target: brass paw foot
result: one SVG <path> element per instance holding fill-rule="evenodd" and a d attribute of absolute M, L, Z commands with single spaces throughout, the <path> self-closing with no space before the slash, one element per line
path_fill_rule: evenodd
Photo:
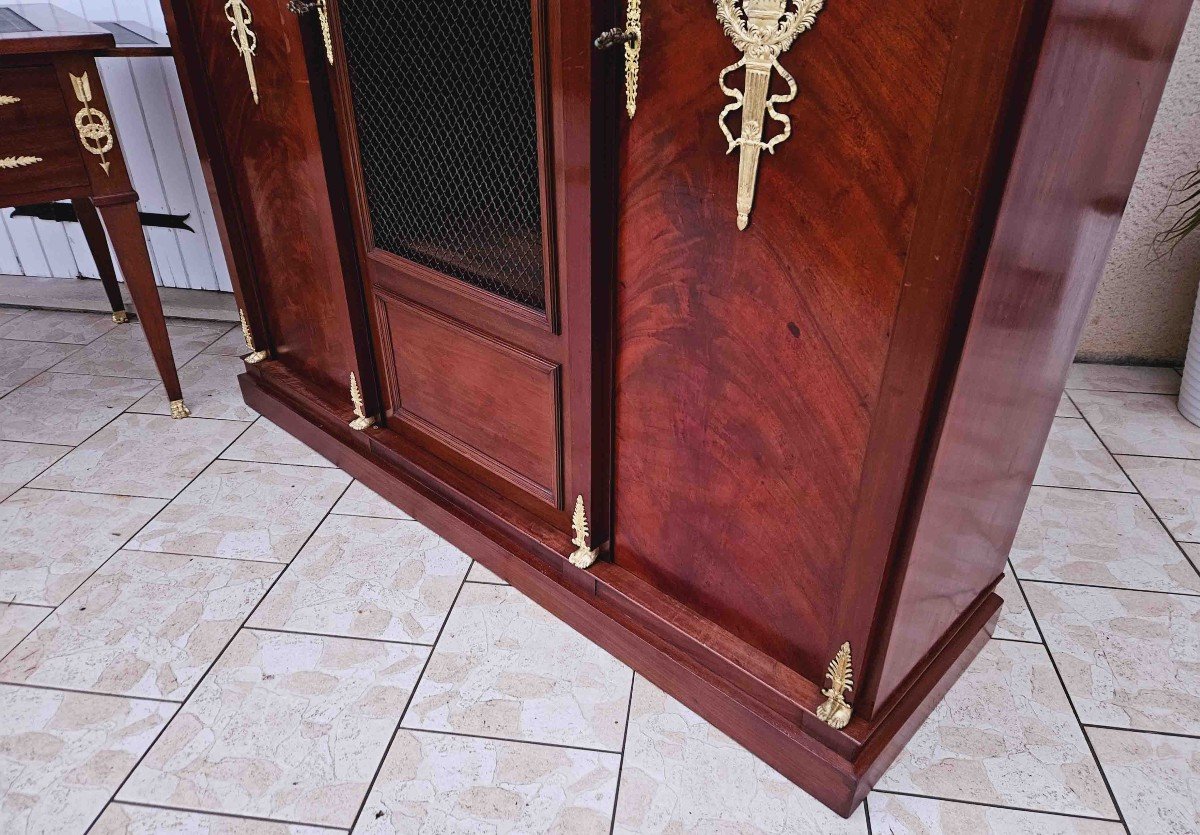
<path fill-rule="evenodd" d="M 181 419 L 189 417 L 191 413 L 182 399 L 170 401 L 171 417 L 175 419 Z"/>

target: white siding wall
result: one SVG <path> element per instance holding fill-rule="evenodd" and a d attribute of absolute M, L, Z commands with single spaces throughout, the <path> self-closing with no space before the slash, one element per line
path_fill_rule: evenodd
<path fill-rule="evenodd" d="M 170 57 L 98 58 L 98 66 L 109 100 L 119 140 L 143 211 L 190 216 L 187 222 L 194 232 L 146 226 L 147 242 L 160 286 L 231 291 L 229 278 L 174 65 Z M 95 267 L 78 224 L 11 217 L 11 208 L 0 210 L 0 273 L 73 278 L 80 274 L 96 278 Z M 165 33 L 163 15 L 157 0 L 52 0 L 56 5 L 90 20 L 129 20 Z M 0 5 L 16 5 L 0 0 Z"/>

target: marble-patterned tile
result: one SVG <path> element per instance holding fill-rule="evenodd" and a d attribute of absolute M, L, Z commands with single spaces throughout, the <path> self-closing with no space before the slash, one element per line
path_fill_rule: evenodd
<path fill-rule="evenodd" d="M 1116 730 L 1089 728 L 1087 732 L 1132 835 L 1190 835 L 1200 831 L 1200 740 L 1189 738 Z"/>
<path fill-rule="evenodd" d="M 78 346 L 55 343 L 0 340 L 0 395 L 7 393 L 52 367 L 79 350 Z"/>
<path fill-rule="evenodd" d="M 449 612 L 472 560 L 434 533 L 415 521 L 331 515 L 321 524 L 250 619 L 250 626 L 353 637 L 432 644 Z"/>
<path fill-rule="evenodd" d="M 69 596 L 84 580 L 166 504 L 163 500 L 27 489 L 21 490 L 0 504 L 0 600 L 37 605 L 56 606 Z"/>
<path fill-rule="evenodd" d="M 876 792 L 869 796 L 868 801 L 872 832 L 881 835 L 983 835 L 1123 835 L 1125 829 L 1119 822 L 1024 811 L 927 798 L 893 795 Z"/>
<path fill-rule="evenodd" d="M 166 832 L 175 835 L 335 835 L 343 830 L 262 820 L 158 808 L 111 802 L 91 830 L 88 835 L 161 835 Z"/>
<path fill-rule="evenodd" d="M 214 462 L 170 503 L 129 545 L 130 549 L 229 558 L 289 563 L 318 525 L 351 480 L 341 470 L 219 460 Z"/>
<path fill-rule="evenodd" d="M 1126 366 L 1109 364 L 1075 363 L 1070 370 L 1066 386 L 1067 390 L 1086 390 L 1106 392 L 1177 394 L 1180 387 L 1181 377 L 1173 368 L 1140 366 Z"/>
<path fill-rule="evenodd" d="M 147 392 L 152 385 L 149 381 L 71 374 L 45 373 L 0 398 L 0 439 L 66 445 L 79 445 Z"/>
<path fill-rule="evenodd" d="M 394 519 L 411 519 L 411 516 L 368 488 L 360 482 L 355 481 L 337 503 L 331 512 L 335 514 Z"/>
<path fill-rule="evenodd" d="M 1200 461 L 1126 456 L 1120 456 L 1120 462 L 1138 489 L 1177 540 L 1200 542 Z"/>
<path fill-rule="evenodd" d="M 1116 818 L 1116 814 L 1102 779 L 1044 646 L 1008 641 L 991 641 L 937 707 L 875 787 L 879 789 L 1086 817 Z M 1034 613 L 1040 619 L 1040 611 L 1035 604 Z M 1026 584 L 1026 591 L 1038 584 Z"/>
<path fill-rule="evenodd" d="M 176 710 L 176 705 L 115 697 L 0 685 L 0 833 L 83 833 Z"/>
<path fill-rule="evenodd" d="M 1159 593 L 1025 583 L 1029 601 L 1082 723 L 1200 735 L 1200 598 Z"/>
<path fill-rule="evenodd" d="M 1115 461 L 1089 427 L 1086 421 L 1066 418 L 1055 418 L 1033 483 L 1037 485 L 1134 492 L 1134 488 Z"/>
<path fill-rule="evenodd" d="M 0 664 L 0 681 L 182 702 L 268 588 L 281 567 L 264 563 L 128 551 L 116 553 Z"/>
<path fill-rule="evenodd" d="M 569 833 L 573 835 L 605 835 L 609 833 L 620 762 L 620 754 L 574 750 L 534 744 L 401 730 L 397 735 L 365 805 L 355 832 L 370 835 L 400 833 L 494 833 L 500 835 L 523 833 Z"/>
<path fill-rule="evenodd" d="M 1191 458 L 1200 458 L 1200 428 L 1190 423 L 1178 411 L 1175 395 L 1084 391 L 1071 391 L 1072 399 L 1112 454 L 1125 454 Z"/>
<path fill-rule="evenodd" d="M 252 421 L 258 417 L 257 413 L 244 403 L 237 378 L 246 368 L 240 357 L 200 354 L 178 370 L 184 399 L 193 417 L 231 420 Z M 170 415 L 170 406 L 163 387 L 160 383 L 130 408 L 130 412 L 142 412 L 165 415 Z"/>
<path fill-rule="evenodd" d="M 171 498 L 178 494 L 246 428 L 243 423 L 197 418 L 176 420 L 166 416 L 139 414 L 122 414 L 37 477 L 30 485 L 38 488 L 161 498 Z"/>
<path fill-rule="evenodd" d="M 55 371 L 155 380 L 160 379 L 141 326 L 136 325 L 116 328 L 83 348 L 57 367 Z M 167 325 L 176 367 L 185 364 L 224 333 L 226 326 L 191 323 L 182 323 L 177 320 L 168 320 Z"/>
<path fill-rule="evenodd" d="M 867 829 L 865 810 L 860 806 L 848 820 L 835 814 L 672 697 L 639 676 L 635 680 L 629 715 L 629 725 L 613 831 L 622 835 L 671 835 L 696 832 L 747 835 L 866 835 Z"/>
<path fill-rule="evenodd" d="M 632 676 L 626 666 L 511 587 L 468 583 L 461 591 L 404 720 L 405 727 L 618 751 L 621 747 Z"/>
<path fill-rule="evenodd" d="M 508 583 L 478 562 L 474 562 L 466 578 L 468 582 L 486 583 L 500 585 L 508 585 Z"/>
<path fill-rule="evenodd" d="M 1003 639 L 1038 642 L 1040 638 L 1031 614 L 1022 594 L 1011 568 L 1010 567 L 997 587 L 997 592 L 1004 601 L 1000 616 L 996 626 L 994 636 Z"/>
<path fill-rule="evenodd" d="M 120 791 L 117 800 L 278 819 L 298 823 L 344 827 L 352 823 L 429 651 L 426 647 L 351 639 L 266 632 L 242 629 Z"/>
<path fill-rule="evenodd" d="M 27 308 L 7 307 L 0 307 L 0 325 L 6 324 L 29 312 Z"/>
<path fill-rule="evenodd" d="M 236 325 L 230 328 L 227 332 L 205 349 L 202 353 L 210 355 L 235 356 L 240 357 L 251 353 L 246 345 L 240 327 Z"/>
<path fill-rule="evenodd" d="M 1070 400 L 1065 392 L 1061 395 L 1059 404 L 1056 410 L 1056 417 L 1075 418 L 1080 418 L 1083 416 Z"/>
<path fill-rule="evenodd" d="M 1009 557 L 1020 578 L 1103 586 L 1200 594 L 1200 576 L 1167 533 L 1141 495 L 1036 487 L 1032 489 Z"/>
<path fill-rule="evenodd" d="M 71 446 L 27 443 L 0 440 L 0 501 L 10 496 L 71 450 Z"/>
<path fill-rule="evenodd" d="M 82 312 L 43 310 L 31 310 L 22 316 L 6 321 L 0 318 L 0 339 L 66 343 L 77 345 L 85 345 L 100 337 L 117 326 L 110 315 Z"/>
<path fill-rule="evenodd" d="M 47 607 L 19 605 L 0 602 L 0 659 L 20 644 L 47 615 L 54 610 Z"/>
<path fill-rule="evenodd" d="M 234 460 L 333 468 L 335 465 L 265 418 L 261 417 L 220 457 L 229 460 Z"/>

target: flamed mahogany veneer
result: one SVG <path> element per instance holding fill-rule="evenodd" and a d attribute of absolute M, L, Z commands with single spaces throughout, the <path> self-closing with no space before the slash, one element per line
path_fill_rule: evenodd
<path fill-rule="evenodd" d="M 322 0 L 307 4 L 170 0 L 171 38 L 224 230 L 251 353 L 241 383 L 247 402 L 422 521 L 715 724 L 835 810 L 848 816 L 988 638 L 1002 600 L 995 593 L 1094 287 L 1122 212 L 1190 5 L 1189 0 L 826 0 L 719 0 L 715 2 L 496 0 L 450 7 L 432 1 Z"/>

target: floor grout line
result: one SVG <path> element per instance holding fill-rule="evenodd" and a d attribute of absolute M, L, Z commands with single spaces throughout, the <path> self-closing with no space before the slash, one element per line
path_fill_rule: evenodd
<path fill-rule="evenodd" d="M 947 796 L 925 794 L 900 790 L 884 789 L 872 789 L 872 793 L 928 800 L 939 801 L 1011 811 L 1045 815 L 1049 815 L 1083 821 L 1099 821 L 1113 823 L 1124 823 L 1123 819 L 1040 809 L 982 801 L 973 801 Z"/>
<path fill-rule="evenodd" d="M 355 641 L 362 641 L 392 645 L 417 647 L 432 649 L 433 645 L 414 641 L 407 641 L 331 633 L 280 628 L 251 624 L 247 621 L 240 629 L 291 635 L 340 639 Z"/>
<path fill-rule="evenodd" d="M 286 826 L 298 826 L 311 827 L 330 832 L 348 832 L 349 830 L 345 828 L 288 819 L 271 818 L 258 816 L 212 811 L 199 808 L 149 803 L 141 801 L 119 800 L 109 800 L 100 814 L 111 805 L 121 805 L 199 815 L 207 815 L 222 818 L 278 824 Z"/>
<path fill-rule="evenodd" d="M 363 795 L 361 802 L 350 827 L 351 831 L 356 828 L 377 781 L 387 760 L 421 683 L 466 583 L 466 577 L 470 570 L 469 565 L 439 628 L 433 644 L 430 648 L 420 670 L 381 757 Z"/>
<path fill-rule="evenodd" d="M 624 762 L 626 755 L 634 691 L 636 685 L 637 673 L 631 669 L 631 676 L 628 701 L 619 759 L 617 777 L 610 820 L 609 834 L 614 835 L 619 804 L 620 789 L 623 777 Z"/>
<path fill-rule="evenodd" d="M 1049 661 L 1076 722 L 1077 727 L 1084 740 L 1120 822 L 1128 835 L 1129 827 L 1125 820 L 1124 815 L 1091 740 L 1087 734 L 1073 699 L 1059 668 L 1036 613 L 1028 598 L 1021 579 L 1014 576 L 1035 627 L 1041 640 L 1043 652 Z"/>
<path fill-rule="evenodd" d="M 115 698 L 136 701 L 142 701 L 173 705 L 178 708 L 182 706 L 182 701 L 172 699 L 116 693 L 104 691 L 37 684 L 28 682 L 18 682 L 0 678 L 0 685 L 34 689 L 43 691 L 60 692 L 109 698 Z M 51 615 L 47 614 L 47 618 Z"/>

